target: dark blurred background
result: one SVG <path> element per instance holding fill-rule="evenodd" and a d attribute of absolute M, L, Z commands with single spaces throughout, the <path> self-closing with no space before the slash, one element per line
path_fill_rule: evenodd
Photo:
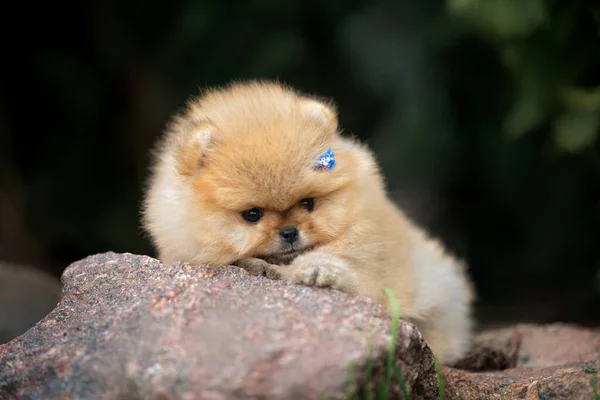
<path fill-rule="evenodd" d="M 107 251 L 155 254 L 140 229 L 139 207 L 149 159 L 147 152 L 171 115 L 202 87 L 223 84 L 233 79 L 277 78 L 303 91 L 336 99 L 343 128 L 368 142 L 379 157 L 393 197 L 412 218 L 438 236 L 458 255 L 467 260 L 479 294 L 477 317 L 486 325 L 520 321 L 570 321 L 586 324 L 600 323 L 600 3 L 596 0 L 462 0 L 380 1 L 248 0 L 244 2 L 198 0 L 153 2 L 130 0 L 94 0 L 78 3 L 26 2 L 4 12 L 3 19 L 15 25 L 4 33 L 0 112 L 0 260 L 33 265 L 58 277 L 67 265 L 90 254 Z"/>

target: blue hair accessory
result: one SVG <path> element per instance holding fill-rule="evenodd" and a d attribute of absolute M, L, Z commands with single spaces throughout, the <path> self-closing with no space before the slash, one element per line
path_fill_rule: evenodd
<path fill-rule="evenodd" d="M 320 155 L 318 159 L 314 164 L 314 168 L 317 169 L 328 169 L 330 172 L 336 164 L 334 153 L 331 149 L 332 148 L 328 148 L 327 151 Z"/>

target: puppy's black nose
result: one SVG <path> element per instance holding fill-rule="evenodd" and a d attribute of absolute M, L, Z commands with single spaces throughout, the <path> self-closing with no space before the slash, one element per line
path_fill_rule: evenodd
<path fill-rule="evenodd" d="M 298 229 L 294 226 L 288 226 L 281 228 L 279 232 L 280 236 L 281 239 L 286 242 L 291 244 L 295 242 L 298 238 L 299 234 Z"/>

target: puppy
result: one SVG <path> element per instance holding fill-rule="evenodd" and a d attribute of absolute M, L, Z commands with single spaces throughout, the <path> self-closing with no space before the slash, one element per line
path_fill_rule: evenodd
<path fill-rule="evenodd" d="M 472 326 L 471 310 L 474 293 L 463 265 L 444 250 L 443 246 L 412 223 L 388 198 L 382 178 L 372 152 L 355 140 L 340 135 L 335 107 L 277 83 L 252 81 L 207 91 L 189 103 L 184 112 L 173 119 L 157 148 L 144 202 L 143 223 L 164 264 L 178 261 L 219 266 L 235 264 L 255 274 L 321 287 L 326 286 L 373 299 L 389 309 L 386 287 L 394 293 L 404 319 L 415 324 L 442 363 L 451 363 L 464 354 L 470 346 Z"/>

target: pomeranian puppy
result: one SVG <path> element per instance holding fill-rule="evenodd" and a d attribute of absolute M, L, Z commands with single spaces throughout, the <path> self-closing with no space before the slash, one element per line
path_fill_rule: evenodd
<path fill-rule="evenodd" d="M 335 107 L 277 83 L 253 81 L 207 91 L 189 103 L 184 112 L 172 120 L 163 139 L 159 142 L 144 202 L 143 223 L 164 264 L 178 261 L 219 266 L 235 264 L 255 274 L 321 287 L 327 286 L 356 295 L 370 297 L 390 310 L 384 288 L 389 288 L 395 296 L 404 319 L 416 325 L 441 363 L 451 363 L 464 354 L 470 346 L 472 328 L 471 309 L 474 294 L 463 264 L 447 253 L 440 244 L 412 223 L 388 198 L 382 177 L 372 153 L 355 140 L 340 135 Z"/>

